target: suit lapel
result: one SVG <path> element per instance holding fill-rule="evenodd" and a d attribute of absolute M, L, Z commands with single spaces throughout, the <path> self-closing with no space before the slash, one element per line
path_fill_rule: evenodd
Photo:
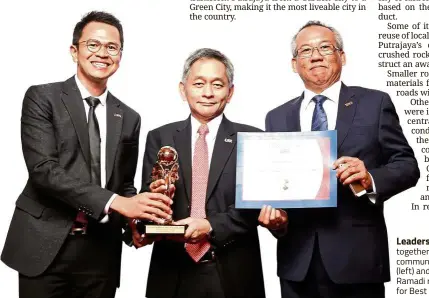
<path fill-rule="evenodd" d="M 302 95 L 291 102 L 291 108 L 287 109 L 285 120 L 285 123 L 286 131 L 290 131 L 292 132 L 297 131 L 301 131 L 300 120 L 300 110 L 302 102 L 304 98 L 304 93 L 302 93 Z"/>
<path fill-rule="evenodd" d="M 75 130 L 83 153 L 85 159 L 88 165 L 90 164 L 90 152 L 88 130 L 86 115 L 83 99 L 77 86 L 74 77 L 73 77 L 64 82 L 63 92 L 61 98 L 70 116 Z"/>
<path fill-rule="evenodd" d="M 347 135 L 353 121 L 354 116 L 356 111 L 357 103 L 353 93 L 351 91 L 346 85 L 342 84 L 340 92 L 338 107 L 336 126 L 337 132 L 337 148 L 340 148 L 344 140 Z"/>
<path fill-rule="evenodd" d="M 192 169 L 191 144 L 192 140 L 191 135 L 192 132 L 191 127 L 191 122 L 190 117 L 182 123 L 184 125 L 180 125 L 173 137 L 174 141 L 174 145 L 177 150 L 181 176 L 178 178 L 182 179 L 184 186 L 185 186 L 186 196 L 189 204 L 192 193 L 191 191 L 192 175 Z"/>
<path fill-rule="evenodd" d="M 119 141 L 121 137 L 122 130 L 123 116 L 123 112 L 120 107 L 120 103 L 112 94 L 108 93 L 106 104 L 106 123 L 107 121 L 106 136 L 106 185 L 108 183 L 112 173 Z"/>
<path fill-rule="evenodd" d="M 219 127 L 215 142 L 211 159 L 208 181 L 206 201 L 209 200 L 217 182 L 224 168 L 226 163 L 230 156 L 236 144 L 235 132 L 230 121 L 224 116 Z"/>

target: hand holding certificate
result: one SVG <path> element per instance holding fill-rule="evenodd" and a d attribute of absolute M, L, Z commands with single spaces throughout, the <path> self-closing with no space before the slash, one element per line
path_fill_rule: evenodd
<path fill-rule="evenodd" d="M 237 150 L 236 208 L 261 208 L 264 204 L 277 208 L 337 207 L 337 182 L 336 173 L 332 166 L 337 156 L 336 131 L 321 131 L 317 132 L 254 133 L 238 133 Z"/>

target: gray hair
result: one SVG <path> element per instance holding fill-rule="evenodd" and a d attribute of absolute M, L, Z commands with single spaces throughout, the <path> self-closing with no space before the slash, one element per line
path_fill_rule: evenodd
<path fill-rule="evenodd" d="M 318 26 L 326 28 L 330 30 L 334 33 L 336 43 L 336 47 L 340 50 L 343 51 L 344 47 L 343 42 L 343 40 L 339 32 L 333 27 L 327 25 L 321 22 L 316 20 L 317 21 L 309 21 L 303 26 L 299 29 L 297 33 L 293 36 L 291 44 L 291 48 L 293 57 L 296 57 L 298 53 L 296 52 L 298 51 L 296 42 L 297 36 L 302 30 L 308 27 L 313 26 Z"/>
<path fill-rule="evenodd" d="M 185 83 L 189 75 L 192 65 L 196 62 L 201 59 L 213 59 L 217 60 L 225 65 L 226 69 L 227 79 L 228 77 L 229 86 L 232 87 L 233 85 L 234 72 L 234 68 L 232 62 L 222 53 L 216 50 L 208 48 L 202 48 L 197 50 L 190 54 L 190 55 L 185 62 L 183 69 L 182 78 L 182 83 Z"/>

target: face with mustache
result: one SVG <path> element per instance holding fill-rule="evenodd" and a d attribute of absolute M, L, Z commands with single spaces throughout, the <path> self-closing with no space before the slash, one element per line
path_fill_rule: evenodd
<path fill-rule="evenodd" d="M 339 80 L 341 75 L 342 67 L 346 62 L 345 52 L 336 49 L 332 54 L 328 55 L 322 56 L 317 49 L 314 49 L 311 57 L 304 58 L 297 56 L 292 59 L 292 65 L 294 72 L 298 73 L 303 81 L 306 88 L 318 94 L 325 90 Z M 296 41 L 297 48 L 298 50 L 304 47 L 318 47 L 322 45 L 329 44 L 337 46 L 334 33 L 330 29 L 320 26 L 309 26 L 300 31 L 297 36 Z"/>
<path fill-rule="evenodd" d="M 183 100 L 188 102 L 192 116 L 196 118 L 200 123 L 204 124 L 222 114 L 227 103 L 229 103 L 233 94 L 234 87 L 229 84 L 225 65 L 221 62 L 215 59 L 209 58 L 202 58 L 193 63 L 185 82 L 181 82 L 179 85 L 180 92 Z"/>

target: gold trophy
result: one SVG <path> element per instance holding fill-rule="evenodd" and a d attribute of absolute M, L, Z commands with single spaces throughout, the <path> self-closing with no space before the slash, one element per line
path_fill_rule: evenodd
<path fill-rule="evenodd" d="M 157 155 L 157 161 L 153 167 L 151 177 L 152 175 L 152 182 L 163 178 L 166 184 L 166 189 L 164 193 L 166 196 L 170 197 L 170 185 L 175 183 L 179 178 L 178 169 L 179 171 L 178 155 L 177 151 L 171 146 L 163 146 L 159 151 Z M 165 220 L 163 224 L 159 224 L 152 222 L 145 222 L 140 220 L 136 220 L 137 229 L 141 234 L 152 235 L 185 235 L 186 225 L 172 225 L 173 221 L 172 219 L 169 220 Z"/>

